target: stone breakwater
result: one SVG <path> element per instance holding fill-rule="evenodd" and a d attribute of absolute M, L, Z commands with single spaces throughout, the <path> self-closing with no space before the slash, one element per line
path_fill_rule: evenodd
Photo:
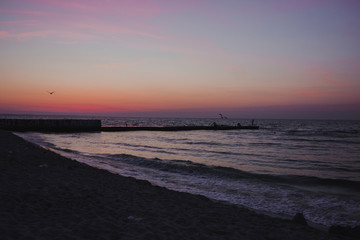
<path fill-rule="evenodd" d="M 101 120 L 79 119 L 0 119 L 0 129 L 8 130 L 13 131 L 95 131 L 101 129 Z"/>
<path fill-rule="evenodd" d="M 200 126 L 189 126 L 151 127 L 147 126 L 137 127 L 102 127 L 101 120 L 89 119 L 0 119 L 0 129 L 12 131 L 31 131 L 54 132 L 77 132 L 100 131 L 112 132 L 123 131 L 181 131 L 204 130 L 234 130 L 238 129 L 257 130 L 259 129 L 259 126 L 252 125 L 248 126 L 244 126 L 238 125 L 234 126 L 224 125 Z"/>

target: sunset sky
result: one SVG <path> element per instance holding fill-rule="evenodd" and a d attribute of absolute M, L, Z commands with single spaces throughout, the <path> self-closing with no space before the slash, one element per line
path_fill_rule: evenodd
<path fill-rule="evenodd" d="M 234 117 L 264 117 L 347 118 L 360 119 L 360 1 L 354 0 L 138 0 L 0 0 L 0 113 L 90 113 L 107 114 L 156 113 L 162 116 L 178 116 L 185 112 L 189 116 L 210 116 L 221 110 Z M 51 96 L 47 91 L 56 91 Z"/>

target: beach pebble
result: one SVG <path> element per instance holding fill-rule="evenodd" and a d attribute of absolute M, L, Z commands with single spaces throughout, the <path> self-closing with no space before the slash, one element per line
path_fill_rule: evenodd
<path fill-rule="evenodd" d="M 140 221 L 144 218 L 137 218 L 133 216 L 128 216 L 127 220 L 132 221 Z"/>

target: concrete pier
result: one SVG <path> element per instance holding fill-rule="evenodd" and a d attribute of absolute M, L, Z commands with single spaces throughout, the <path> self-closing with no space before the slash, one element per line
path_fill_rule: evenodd
<path fill-rule="evenodd" d="M 171 126 L 169 127 L 102 127 L 100 131 L 109 132 L 132 131 L 183 131 L 202 130 L 235 130 L 239 129 L 258 130 L 260 126 L 207 126 Z"/>
<path fill-rule="evenodd" d="M 41 131 L 52 132 L 85 131 L 100 131 L 101 127 L 101 120 L 95 120 L 73 119 L 0 119 L 0 129 L 8 130 L 13 131 Z"/>
<path fill-rule="evenodd" d="M 204 130 L 231 130 L 242 129 L 255 130 L 259 129 L 259 126 L 232 126 L 226 125 L 204 126 L 187 126 L 153 127 L 103 127 L 101 125 L 101 120 L 70 119 L 0 119 L 0 129 L 12 131 L 28 131 L 51 132 L 87 132 L 96 131 L 111 132 L 134 131 L 181 131 Z"/>

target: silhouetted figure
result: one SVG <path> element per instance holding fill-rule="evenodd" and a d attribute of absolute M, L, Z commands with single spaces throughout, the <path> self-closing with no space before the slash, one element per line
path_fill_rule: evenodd
<path fill-rule="evenodd" d="M 223 114 L 219 114 L 222 120 L 223 119 L 227 119 L 227 117 L 222 115 Z"/>
<path fill-rule="evenodd" d="M 212 126 L 215 128 L 217 128 L 219 126 L 215 123 L 217 122 L 213 122 Z"/>
<path fill-rule="evenodd" d="M 251 124 L 253 127 L 254 123 L 254 119 L 252 119 Z"/>
<path fill-rule="evenodd" d="M 239 123 L 237 123 L 237 127 L 240 128 L 241 128 L 241 124 Z"/>

